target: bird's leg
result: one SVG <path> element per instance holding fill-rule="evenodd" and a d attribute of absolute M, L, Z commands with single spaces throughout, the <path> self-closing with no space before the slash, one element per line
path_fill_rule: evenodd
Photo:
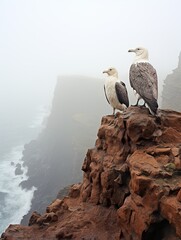
<path fill-rule="evenodd" d="M 134 106 L 138 106 L 138 104 L 140 99 L 139 97 L 135 105 L 131 105 Z"/>
<path fill-rule="evenodd" d="M 115 107 L 113 110 L 113 114 L 115 119 L 117 118 L 115 111 Z"/>
<path fill-rule="evenodd" d="M 146 103 L 144 102 L 143 106 L 142 104 L 141 107 L 146 107 Z"/>
<path fill-rule="evenodd" d="M 112 114 L 114 117 L 115 120 L 116 117 L 115 112 L 115 108 L 113 108 L 113 114 Z M 111 126 L 114 122 L 114 120 L 112 120 L 111 120 L 108 125 L 109 126 Z"/>

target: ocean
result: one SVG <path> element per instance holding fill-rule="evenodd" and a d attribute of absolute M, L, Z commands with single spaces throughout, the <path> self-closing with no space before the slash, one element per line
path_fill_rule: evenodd
<path fill-rule="evenodd" d="M 36 138 L 43 128 L 43 124 L 44 120 L 49 113 L 49 109 L 40 104 L 39 106 L 24 109 L 20 108 L 9 112 L 8 109 L 0 109 L 1 118 L 0 125 L 0 234 L 11 224 L 19 224 L 23 216 L 29 211 L 35 188 L 28 190 L 23 189 L 20 187 L 20 183 L 28 178 L 27 174 L 27 170 L 22 164 L 23 162 L 21 161 L 23 149 L 25 144 L 32 140 Z M 15 172 L 17 164 L 21 167 L 21 171 L 17 174 Z"/>

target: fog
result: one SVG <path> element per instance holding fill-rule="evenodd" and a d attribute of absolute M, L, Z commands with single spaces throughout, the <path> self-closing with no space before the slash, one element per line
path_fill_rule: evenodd
<path fill-rule="evenodd" d="M 75 74 L 103 78 L 101 71 L 110 66 L 116 67 L 122 80 L 128 84 L 128 70 L 134 56 L 126 51 L 130 48 L 140 46 L 145 46 L 149 51 L 150 61 L 157 70 L 159 78 L 159 86 L 161 91 L 162 82 L 167 74 L 171 72 L 177 65 L 178 61 L 178 55 L 181 49 L 180 14 L 181 4 L 180 0 L 170 1 L 172 0 L 151 0 L 147 1 L 141 0 L 90 0 L 31 0 L 27 1 L 21 0 L 0 0 L 0 63 L 1 67 L 0 76 L 0 97 L 1 107 L 10 107 L 15 104 L 24 106 L 27 102 L 36 101 L 49 103 L 52 97 L 55 84 L 58 75 L 70 75 Z"/>
<path fill-rule="evenodd" d="M 94 144 L 98 127 L 102 116 L 113 112 L 105 99 L 103 91 L 104 77 L 102 72 L 110 66 L 118 69 L 120 79 L 127 84 L 130 100 L 130 104 L 134 104 L 128 77 L 129 68 L 134 58 L 134 54 L 128 53 L 128 49 L 142 46 L 149 50 L 150 61 L 157 71 L 159 83 L 159 103 L 161 103 L 161 95 L 163 80 L 178 66 L 178 56 L 181 50 L 181 34 L 180 27 L 181 0 L 173 0 L 81 0 L 0 0 L 0 113 L 1 117 L 0 124 L 0 167 L 1 171 L 0 188 L 0 205 L 4 206 L 0 212 L 0 233 L 11 223 L 18 223 L 19 219 L 28 213 L 30 206 L 23 206 L 24 202 L 30 205 L 32 198 L 32 210 L 44 207 L 54 198 L 61 187 L 74 182 L 81 178 L 80 173 L 81 165 L 87 149 Z M 28 188 L 27 192 L 20 188 L 19 182 L 24 179 L 15 175 L 16 162 L 20 162 L 24 145 L 25 147 L 23 163 L 27 166 L 27 179 L 23 186 Z M 50 109 L 52 104 L 52 111 L 46 123 L 48 127 L 40 134 L 41 121 Z M 33 197 L 32 185 L 38 189 Z M 16 198 L 18 205 L 12 200 Z M 42 168 L 37 167 L 40 163 Z M 22 205 L 20 211 L 18 206 Z"/>

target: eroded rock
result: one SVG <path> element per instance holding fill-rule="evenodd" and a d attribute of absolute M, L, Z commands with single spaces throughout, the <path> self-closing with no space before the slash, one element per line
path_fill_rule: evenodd
<path fill-rule="evenodd" d="M 150 115 L 148 109 L 143 107 L 131 107 L 123 114 L 117 112 L 116 119 L 112 115 L 103 117 L 94 149 L 88 149 L 82 168 L 84 174 L 82 183 L 73 185 L 70 190 L 69 196 L 61 200 L 56 200 L 47 207 L 47 212 L 42 216 L 36 213 L 33 214 L 30 220 L 31 226 L 27 226 L 16 225 L 16 229 L 11 225 L 2 236 L 3 240 L 8 239 L 19 240 L 22 235 L 24 240 L 28 239 L 32 240 L 49 239 L 65 239 L 130 240 L 177 240 L 181 239 L 181 138 L 181 113 L 167 110 L 159 110 L 157 116 Z M 36 238 L 34 238 L 34 233 L 36 233 Z"/>

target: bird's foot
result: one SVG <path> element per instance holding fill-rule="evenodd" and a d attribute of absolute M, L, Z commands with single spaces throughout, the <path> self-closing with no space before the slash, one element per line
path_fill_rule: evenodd
<path fill-rule="evenodd" d="M 115 108 L 113 108 L 113 115 L 115 118 Z"/>
<path fill-rule="evenodd" d="M 115 123 L 118 118 L 117 114 L 113 113 L 112 115 L 109 115 L 113 117 L 112 119 L 108 124 L 108 126 L 115 125 Z"/>
<path fill-rule="evenodd" d="M 130 105 L 133 107 L 138 107 L 138 104 L 134 104 L 136 105 Z"/>
<path fill-rule="evenodd" d="M 143 105 L 140 105 L 141 108 L 145 108 L 146 106 L 145 102 Z"/>
<path fill-rule="evenodd" d="M 123 118 L 126 119 L 130 117 L 133 113 L 134 112 L 126 112 L 124 113 L 123 114 Z"/>

